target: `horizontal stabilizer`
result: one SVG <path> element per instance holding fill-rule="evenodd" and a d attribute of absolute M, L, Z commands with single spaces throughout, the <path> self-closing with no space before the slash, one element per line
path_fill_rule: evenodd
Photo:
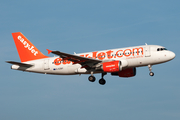
<path fill-rule="evenodd" d="M 18 65 L 22 67 L 32 67 L 34 65 L 31 64 L 23 63 L 11 61 L 6 61 L 6 62 L 14 65 Z"/>

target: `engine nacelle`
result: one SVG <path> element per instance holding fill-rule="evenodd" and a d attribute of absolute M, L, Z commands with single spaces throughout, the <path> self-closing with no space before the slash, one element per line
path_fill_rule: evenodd
<path fill-rule="evenodd" d="M 118 72 L 114 72 L 110 74 L 114 76 L 125 77 L 132 77 L 136 75 L 136 68 L 128 68 L 126 69 Z"/>
<path fill-rule="evenodd" d="M 122 71 L 122 68 L 124 68 L 128 66 L 128 62 L 126 60 L 122 60 L 120 61 L 114 61 L 106 62 L 102 63 L 102 70 L 105 72 L 117 72 Z"/>
<path fill-rule="evenodd" d="M 102 63 L 102 68 L 104 72 L 116 72 L 121 71 L 121 67 L 119 66 L 121 66 L 121 62 L 119 61 L 112 61 L 108 62 Z"/>

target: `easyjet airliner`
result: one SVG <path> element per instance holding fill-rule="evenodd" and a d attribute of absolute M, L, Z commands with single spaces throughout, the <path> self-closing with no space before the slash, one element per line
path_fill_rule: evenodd
<path fill-rule="evenodd" d="M 132 77 L 136 75 L 136 67 L 148 66 L 150 72 L 150 76 L 153 76 L 154 74 L 152 71 L 152 65 L 163 63 L 171 60 L 175 58 L 175 53 L 168 50 L 164 47 L 157 45 L 144 45 L 131 47 L 114 49 L 98 51 L 76 54 L 70 54 L 58 51 L 47 50 L 48 54 L 52 53 L 58 56 L 54 57 L 50 57 L 46 56 L 39 51 L 21 32 L 12 33 L 13 38 L 20 58 L 21 62 L 5 61 L 12 64 L 11 68 L 17 70 L 31 72 L 47 74 L 62 75 L 86 74 L 91 74 L 88 79 L 89 81 L 94 82 L 96 78 L 92 75 L 96 73 L 101 73 L 102 75 L 101 80 L 100 78 L 99 83 L 103 86 L 106 82 L 103 77 L 108 73 L 114 76 L 125 77 Z"/>

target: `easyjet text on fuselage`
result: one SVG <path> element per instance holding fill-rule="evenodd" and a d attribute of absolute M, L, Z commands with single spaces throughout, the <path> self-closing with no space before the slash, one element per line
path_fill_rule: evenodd
<path fill-rule="evenodd" d="M 103 52 L 93 52 L 90 54 L 83 54 L 79 56 L 90 58 L 102 60 L 106 59 L 119 58 L 126 57 L 126 59 L 131 59 L 136 58 L 143 57 L 143 47 L 138 47 L 140 48 L 134 48 L 130 49 L 130 48 L 122 50 L 121 49 L 119 50 L 110 50 Z M 62 62 L 65 66 L 65 64 L 70 64 L 71 62 L 72 61 L 64 60 L 61 58 L 57 58 L 54 60 L 54 64 L 56 65 L 60 65 Z"/>

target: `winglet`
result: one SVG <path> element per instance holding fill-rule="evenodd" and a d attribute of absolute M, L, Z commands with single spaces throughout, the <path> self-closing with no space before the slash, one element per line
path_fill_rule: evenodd
<path fill-rule="evenodd" d="M 49 52 L 48 53 L 49 55 L 52 51 L 53 50 L 45 49 Z"/>

